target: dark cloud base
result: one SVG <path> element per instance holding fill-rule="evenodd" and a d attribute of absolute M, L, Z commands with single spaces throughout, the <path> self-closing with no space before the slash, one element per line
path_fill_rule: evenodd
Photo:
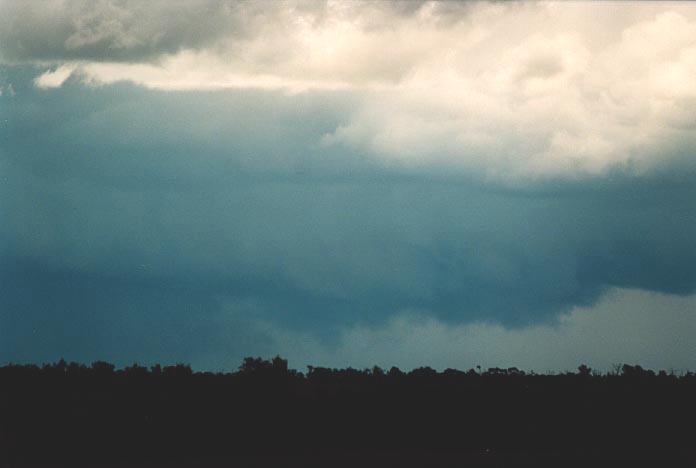
<path fill-rule="evenodd" d="M 696 292 L 696 174 L 679 169 L 641 177 L 618 173 L 572 181 L 559 180 L 504 186 L 483 182 L 474 174 L 449 174 L 436 168 L 417 173 L 404 168 L 383 166 L 361 154 L 320 144 L 322 136 L 336 128 L 359 97 L 347 93 L 286 95 L 278 92 L 156 93 L 124 85 L 88 89 L 75 82 L 49 93 L 32 88 L 30 68 L 5 68 L 2 72 L 16 94 L 0 96 L 0 212 L 0 276 L 0 352 L 5 360 L 89 359 L 186 361 L 230 354 L 231 361 L 243 354 L 271 352 L 273 344 L 258 329 L 260 323 L 317 335 L 329 343 L 342 327 L 358 324 L 378 324 L 403 311 L 431 314 L 447 322 L 493 321 L 512 327 L 550 320 L 575 306 L 592 304 L 608 287 L 617 286 L 680 294 Z"/>

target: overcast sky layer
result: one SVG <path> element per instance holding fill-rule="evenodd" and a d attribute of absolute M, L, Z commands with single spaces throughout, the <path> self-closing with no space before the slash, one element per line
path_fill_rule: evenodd
<path fill-rule="evenodd" d="M 0 0 L 0 361 L 109 360 L 117 363 L 188 362 L 202 369 L 232 369 L 245 355 L 286 355 L 292 365 L 441 367 L 516 366 L 543 371 L 572 369 L 584 361 L 603 370 L 620 361 L 663 368 L 696 369 L 696 5 L 685 3 L 600 3 L 89 1 L 69 0 L 46 2 Z"/>

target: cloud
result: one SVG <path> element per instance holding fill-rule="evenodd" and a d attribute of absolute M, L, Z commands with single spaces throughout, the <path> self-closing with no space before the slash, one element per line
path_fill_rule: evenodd
<path fill-rule="evenodd" d="M 485 178 L 498 180 L 594 176 L 617 170 L 638 175 L 675 163 L 693 167 L 693 160 L 683 154 L 695 143 L 693 129 L 686 123 L 695 121 L 689 110 L 696 88 L 691 80 L 696 39 L 696 26 L 693 11 L 688 15 L 667 11 L 626 27 L 619 38 L 600 45 L 593 44 L 582 24 L 558 31 L 551 27 L 534 28 L 540 16 L 556 17 L 549 9 L 534 10 L 533 14 L 515 11 L 512 15 L 524 26 L 509 26 L 507 14 L 494 23 L 485 39 L 447 54 L 431 53 L 427 66 L 417 67 L 412 75 L 388 93 L 375 92 L 349 121 L 324 137 L 326 145 L 345 145 L 374 154 L 391 163 L 420 169 L 434 165 L 454 170 L 481 173 Z M 643 42 L 651 42 L 646 53 L 637 53 Z M 513 27 L 504 40 L 499 39 L 506 27 Z M 609 8 L 587 3 L 586 8 Z"/>
<path fill-rule="evenodd" d="M 643 4 L 619 9 L 615 4 L 449 3 L 272 3 L 151 2 L 147 3 L 63 2 L 40 8 L 30 2 L 2 2 L 0 128 L 0 311 L 0 340 L 14 356 L 91 355 L 100 351 L 99 340 L 78 333 L 83 321 L 112 353 L 120 341 L 104 338 L 107 330 L 131 344 L 133 357 L 176 348 L 179 332 L 186 343 L 175 356 L 209 362 L 221 353 L 202 344 L 206 339 L 223 349 L 227 332 L 251 351 L 269 340 L 267 332 L 245 338 L 248 321 L 330 341 L 358 326 L 380 331 L 407 310 L 427 311 L 435 327 L 465 327 L 485 320 L 507 328 L 540 327 L 576 307 L 589 307 L 609 289 L 618 287 L 687 296 L 696 290 L 696 226 L 692 80 L 694 9 L 684 4 Z M 223 325 L 224 303 L 240 308 L 229 325 Z M 196 17 L 211 30 L 200 32 Z M 170 22 L 174 10 L 187 14 Z"/>
<path fill-rule="evenodd" d="M 78 283 L 98 278 L 102 289 L 112 281 L 147 285 L 152 294 L 171 281 L 199 290 L 202 296 L 252 300 L 273 320 L 298 329 L 331 330 L 360 321 L 380 323 L 404 309 L 424 309 L 446 322 L 459 323 L 490 318 L 509 326 L 544 321 L 576 305 L 591 304 L 607 287 L 618 286 L 681 294 L 692 293 L 696 287 L 694 185 L 690 174 L 677 171 L 638 180 L 628 177 L 504 188 L 457 175 L 415 174 L 376 166 L 369 157 L 317 144 L 327 130 L 339 124 L 347 107 L 355 104 L 354 94 L 289 94 L 246 90 L 204 93 L 158 93 L 127 85 L 92 89 L 88 94 L 76 82 L 48 92 L 33 88 L 30 76 L 3 108 L 2 145 L 0 149 L 1 251 L 10 278 L 19 263 L 39 277 L 43 270 L 72 273 Z M 147 315 L 148 304 L 135 301 L 132 307 Z"/>
<path fill-rule="evenodd" d="M 360 48 L 347 43 L 353 39 L 360 39 L 363 30 L 384 30 L 390 28 L 389 22 L 418 15 L 425 3 L 408 1 L 382 2 L 367 2 L 357 5 L 321 1 L 235 2 L 214 0 L 172 1 L 157 0 L 145 3 L 136 0 L 110 1 L 65 0 L 42 2 L 3 2 L 0 6 L 2 14 L 1 57 L 7 62 L 31 62 L 72 61 L 126 63 L 156 62 L 163 57 L 191 51 L 206 51 L 231 59 L 237 66 L 247 61 L 245 69 L 275 68 L 282 63 L 299 60 L 299 52 L 314 52 L 310 60 L 331 58 L 334 52 L 349 47 L 353 50 Z M 287 57 L 288 52 L 298 46 L 304 49 Z M 466 8 L 449 8 L 453 14 Z M 324 48 L 316 39 L 328 40 Z M 372 69 L 384 71 L 386 67 L 379 65 Z M 444 9 L 430 5 L 428 11 Z M 350 67 L 343 67 L 343 71 L 350 73 Z"/>
<path fill-rule="evenodd" d="M 696 335 L 696 296 L 678 296 L 649 293 L 644 291 L 615 288 L 607 292 L 598 303 L 590 307 L 580 307 L 559 316 L 554 324 L 539 324 L 518 328 L 507 328 L 498 324 L 482 323 L 455 325 L 444 323 L 427 314 L 405 313 L 393 318 L 384 326 L 355 326 L 342 331 L 336 343 L 326 345 L 308 335 L 295 334 L 269 327 L 268 333 L 275 339 L 274 348 L 298 367 L 308 364 L 336 367 L 347 366 L 370 368 L 376 364 L 388 368 L 393 365 L 408 369 L 424 366 L 434 366 L 442 370 L 448 367 L 461 369 L 516 366 L 522 369 L 540 371 L 574 371 L 581 362 L 601 371 L 610 370 L 613 364 L 636 363 L 655 369 L 674 369 L 683 371 L 696 368 L 694 339 Z"/>
<path fill-rule="evenodd" d="M 506 181 L 597 176 L 617 170 L 638 176 L 676 164 L 693 170 L 693 159 L 686 154 L 694 142 L 694 114 L 696 58 L 696 7 L 677 4 L 640 4 L 620 12 L 614 4 L 474 3 L 457 6 L 430 2 L 300 3 L 153 2 L 144 3 L 83 2 L 73 1 L 40 8 L 30 2 L 6 2 L 3 55 L 7 60 L 57 64 L 35 80 L 38 87 L 60 86 L 70 74 L 94 87 L 127 81 L 158 90 L 204 90 L 233 88 L 278 89 L 293 93 L 317 90 L 359 90 L 362 104 L 341 124 L 322 137 L 325 146 L 339 146 L 369 154 L 380 164 L 414 170 L 428 168 L 477 174 L 487 180 Z"/>
<path fill-rule="evenodd" d="M 156 0 L 152 2 L 67 0 L 68 1 L 24 2 L 5 1 L 0 4 L 0 57 L 7 62 L 105 61 L 134 62 L 153 60 L 164 54 L 170 54 L 186 49 L 194 49 L 212 45 L 218 39 L 230 34 L 245 36 L 246 10 L 259 10 L 258 6 L 249 5 L 246 9 L 230 2 L 200 0 L 188 1 L 170 1 Z"/>
<path fill-rule="evenodd" d="M 62 65 L 54 70 L 45 72 L 34 80 L 35 85 L 39 88 L 46 89 L 53 88 L 57 88 L 63 85 L 64 82 L 69 78 L 76 68 L 75 65 L 66 64 L 68 65 Z"/>
<path fill-rule="evenodd" d="M 574 308 L 548 322 L 512 327 L 488 320 L 463 323 L 444 322 L 426 310 L 404 310 L 391 316 L 386 322 L 345 324 L 332 331 L 322 327 L 292 327 L 278 320 L 277 314 L 290 312 L 279 309 L 271 314 L 257 300 L 213 295 L 209 289 L 172 279 L 161 283 L 139 280 L 136 276 L 126 280 L 46 270 L 14 270 L 10 275 L 5 268 L 0 274 L 3 280 L 0 346 L 4 362 L 45 362 L 63 358 L 86 362 L 102 358 L 124 366 L 136 361 L 143 364 L 189 362 L 198 369 L 234 370 L 248 354 L 269 357 L 279 354 L 289 359 L 292 366 L 303 370 L 306 365 L 362 368 L 398 366 L 405 370 L 427 365 L 435 368 L 516 367 L 539 372 L 574 370 L 581 362 L 604 372 L 617 363 L 639 364 L 654 369 L 691 370 L 695 369 L 696 295 L 682 296 L 619 288 L 609 289 L 595 305 Z"/>

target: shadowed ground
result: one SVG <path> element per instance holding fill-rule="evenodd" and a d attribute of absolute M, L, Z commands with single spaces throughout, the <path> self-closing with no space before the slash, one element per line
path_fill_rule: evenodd
<path fill-rule="evenodd" d="M 247 358 L 237 373 L 195 373 L 185 365 L 145 368 L 137 365 L 117 371 L 108 363 L 95 363 L 90 367 L 61 362 L 48 366 L 7 366 L 0 369 L 2 467 L 86 466 L 105 467 L 226 466 L 326 466 L 333 467 L 384 466 L 628 466 L 648 463 L 654 466 L 694 466 L 693 423 L 696 412 L 696 376 L 690 373 L 677 376 L 626 365 L 607 375 L 596 374 L 582 365 L 577 372 L 559 375 L 530 375 L 513 368 L 463 372 L 450 369 L 440 373 L 425 367 L 406 373 L 394 368 L 386 372 L 378 368 L 369 370 L 310 368 L 306 375 L 289 369 L 281 357 L 270 361 Z"/>

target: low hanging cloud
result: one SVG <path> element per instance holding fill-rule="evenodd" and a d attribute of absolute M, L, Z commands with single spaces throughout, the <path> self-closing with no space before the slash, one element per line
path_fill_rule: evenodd
<path fill-rule="evenodd" d="M 336 343 L 328 346 L 310 336 L 290 333 L 270 327 L 257 327 L 272 338 L 269 351 L 277 350 L 299 368 L 307 364 L 369 368 L 377 364 L 388 369 L 392 364 L 407 369 L 435 364 L 441 370 L 449 367 L 461 369 L 516 366 L 522 369 L 541 371 L 570 371 L 583 363 L 602 371 L 610 370 L 614 364 L 637 363 L 655 369 L 684 371 L 696 367 L 696 344 L 693 339 L 696 334 L 696 296 L 674 296 L 635 290 L 614 288 L 592 307 L 580 307 L 559 316 L 554 324 L 540 324 L 519 328 L 506 328 L 498 324 L 482 323 L 455 325 L 444 323 L 426 314 L 406 313 L 392 319 L 384 326 L 358 326 L 345 329 Z"/>
<path fill-rule="evenodd" d="M 43 270 L 70 272 L 78 283 L 98 277 L 105 288 L 111 280 L 141 282 L 154 291 L 172 281 L 207 291 L 204 295 L 245 296 L 291 327 L 335 328 L 361 320 L 381 322 L 403 309 L 424 309 L 446 322 L 466 322 L 488 318 L 509 325 L 543 321 L 576 305 L 591 304 L 609 287 L 616 286 L 682 294 L 696 291 L 696 212 L 693 207 L 695 186 L 689 173 L 675 172 L 638 181 L 629 177 L 503 190 L 460 177 L 435 177 L 382 168 L 359 153 L 317 143 L 326 132 L 339 124 L 354 95 L 229 90 L 222 93 L 159 93 L 133 86 L 101 87 L 87 92 L 76 82 L 46 93 L 33 87 L 29 76 L 3 109 L 0 194 L 3 222 L 0 231 L 5 276 L 25 280 L 14 289 L 15 303 L 33 302 L 22 295 Z M 132 306 L 147 315 L 146 305 Z"/>

